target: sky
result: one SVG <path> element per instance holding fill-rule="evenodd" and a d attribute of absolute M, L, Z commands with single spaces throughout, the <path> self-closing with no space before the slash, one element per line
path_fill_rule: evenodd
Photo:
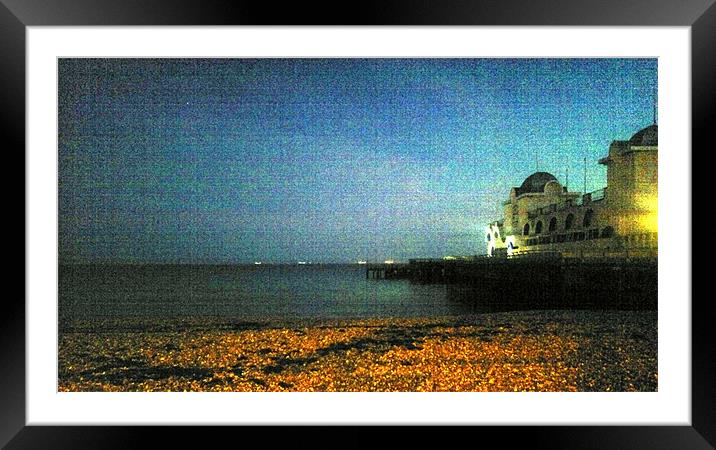
<path fill-rule="evenodd" d="M 485 254 L 483 226 L 502 217 L 502 204 L 511 189 L 537 170 L 550 172 L 573 191 L 584 191 L 584 157 L 587 162 L 586 192 L 606 186 L 606 169 L 598 164 L 613 140 L 624 140 L 653 122 L 658 60 L 654 59 L 62 59 L 58 60 L 59 252 L 62 262 L 242 263 L 253 262 L 346 262 Z"/>

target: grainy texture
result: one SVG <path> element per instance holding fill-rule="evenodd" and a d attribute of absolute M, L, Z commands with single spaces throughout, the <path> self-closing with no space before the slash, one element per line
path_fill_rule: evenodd
<path fill-rule="evenodd" d="M 579 311 L 533 311 L 428 319 L 382 319 L 270 323 L 219 319 L 146 319 L 76 322 L 59 331 L 59 391 L 462 391 L 657 391 L 657 315 L 655 311 L 617 311 L 601 312 Z"/>

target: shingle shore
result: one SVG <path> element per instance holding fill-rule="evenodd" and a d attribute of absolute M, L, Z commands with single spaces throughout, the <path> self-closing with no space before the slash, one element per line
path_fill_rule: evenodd
<path fill-rule="evenodd" d="M 63 324 L 59 337 L 59 391 L 457 391 L 655 391 L 657 387 L 657 328 L 655 311 L 527 311 L 444 318 L 285 321 L 281 322 L 232 320 L 224 318 L 177 319 L 121 319 Z"/>

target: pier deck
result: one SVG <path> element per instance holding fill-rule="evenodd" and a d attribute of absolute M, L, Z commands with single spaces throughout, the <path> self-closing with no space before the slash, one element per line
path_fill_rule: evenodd
<path fill-rule="evenodd" d="M 366 278 L 379 280 L 404 279 L 414 283 L 429 284 L 465 285 L 474 287 L 484 294 L 507 301 L 545 305 L 566 306 L 577 303 L 603 305 L 609 304 L 652 308 L 656 308 L 658 289 L 658 259 L 654 256 L 568 258 L 558 254 L 543 253 L 532 257 L 500 258 L 477 257 L 472 259 L 414 259 L 405 264 L 371 264 L 366 267 Z"/>

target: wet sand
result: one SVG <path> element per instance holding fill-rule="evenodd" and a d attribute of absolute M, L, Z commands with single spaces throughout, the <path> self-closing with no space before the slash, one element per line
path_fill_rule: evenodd
<path fill-rule="evenodd" d="M 218 319 L 122 319 L 62 324 L 59 337 L 58 391 L 382 391 L 657 391 L 657 311 L 527 311 L 425 319 L 384 319 L 271 322 Z"/>

